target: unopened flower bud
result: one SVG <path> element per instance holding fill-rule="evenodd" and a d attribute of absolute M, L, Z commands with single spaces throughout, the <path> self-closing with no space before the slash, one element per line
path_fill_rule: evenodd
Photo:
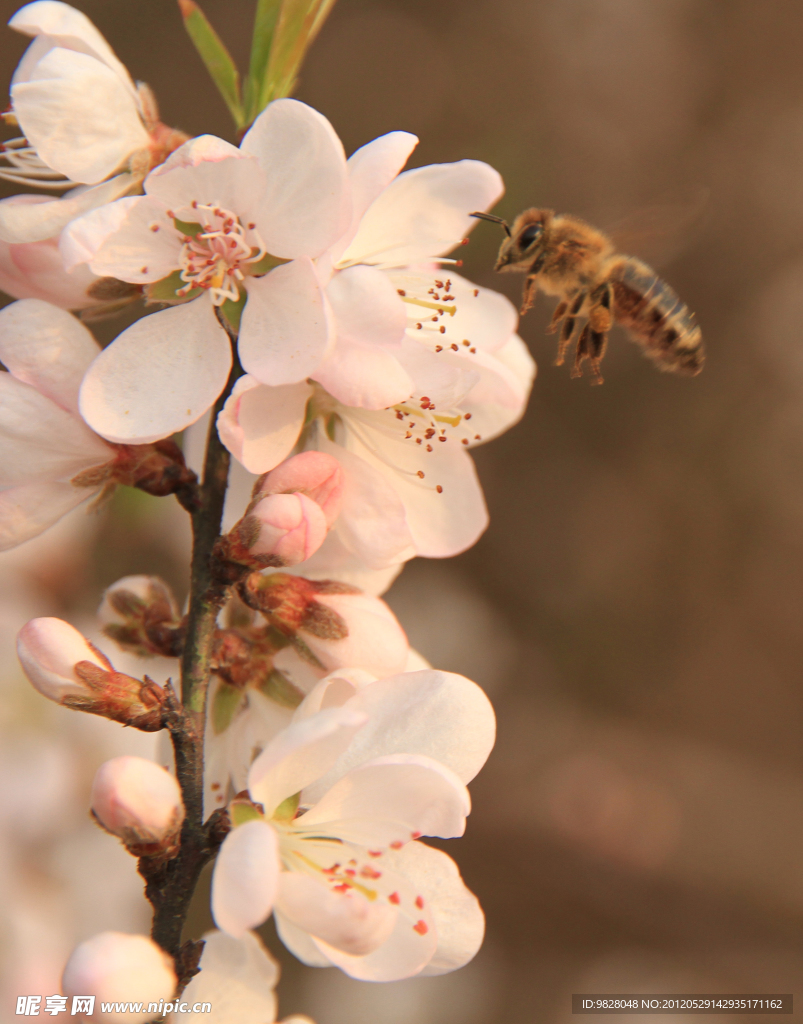
<path fill-rule="evenodd" d="M 134 856 L 174 856 L 177 851 L 178 837 L 184 817 L 184 808 L 178 783 L 172 775 L 156 763 L 134 756 L 120 756 L 104 763 L 96 773 L 91 792 L 91 806 L 94 816 L 105 829 L 119 837 Z"/>
<path fill-rule="evenodd" d="M 116 671 L 108 659 L 73 627 L 59 619 L 46 617 L 31 620 L 20 630 L 17 640 L 17 653 L 25 674 L 36 689 L 51 700 L 72 708 L 103 716 L 148 731 L 157 731 L 163 727 L 163 711 L 164 691 L 149 679 L 139 680 Z"/>
<path fill-rule="evenodd" d="M 153 1019 L 154 1011 L 147 1012 L 148 1004 L 171 1000 L 177 981 L 171 957 L 148 937 L 115 932 L 103 932 L 80 944 L 70 956 L 62 977 L 62 993 L 68 996 L 96 996 L 92 1018 L 108 1024 L 142 1024 Z M 127 1006 L 103 1011 L 101 1003 L 138 1003 L 143 1008 L 139 1012 Z"/>
<path fill-rule="evenodd" d="M 312 500 L 302 493 L 267 495 L 260 500 L 244 522 L 252 521 L 255 539 L 248 549 L 251 555 L 256 557 L 275 556 L 277 560 L 273 565 L 288 566 L 295 565 L 309 558 L 321 545 L 326 537 L 328 526 L 323 510 Z"/>
<path fill-rule="evenodd" d="M 256 487 L 245 515 L 217 545 L 214 556 L 230 582 L 243 575 L 238 566 L 251 568 L 284 567 L 296 565 L 310 558 L 322 544 L 339 511 L 342 488 L 342 473 L 336 459 L 316 452 L 308 452 L 292 458 L 262 478 Z"/>
<path fill-rule="evenodd" d="M 343 482 L 343 472 L 339 462 L 332 456 L 316 451 L 306 451 L 292 457 L 261 477 L 256 483 L 253 493 L 253 504 L 268 495 L 300 493 L 313 500 L 323 511 L 327 523 L 330 528 L 339 514 L 342 502 Z"/>
<path fill-rule="evenodd" d="M 177 604 L 167 584 L 157 577 L 138 575 L 122 578 L 106 590 L 98 612 L 104 633 L 122 647 L 139 655 L 159 655 L 178 658 L 182 651 L 184 630 Z"/>

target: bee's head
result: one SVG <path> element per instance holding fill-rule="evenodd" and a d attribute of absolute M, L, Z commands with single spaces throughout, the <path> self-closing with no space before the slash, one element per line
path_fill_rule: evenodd
<path fill-rule="evenodd" d="M 501 245 L 495 266 L 495 271 L 520 271 L 528 269 L 543 243 L 543 236 L 554 214 L 552 210 L 541 210 L 533 208 L 524 212 L 517 217 L 511 228 L 506 221 L 492 215 L 474 212 L 472 216 L 501 224 L 507 236 Z"/>

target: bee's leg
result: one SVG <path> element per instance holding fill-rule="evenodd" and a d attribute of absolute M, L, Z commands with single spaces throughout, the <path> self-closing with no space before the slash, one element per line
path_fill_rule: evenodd
<path fill-rule="evenodd" d="M 555 362 L 556 367 L 562 365 L 565 359 L 566 352 L 571 342 L 577 316 L 586 298 L 587 294 L 586 290 L 581 290 L 573 300 L 563 322 L 560 337 L 557 356 Z"/>
<path fill-rule="evenodd" d="M 608 282 L 604 282 L 592 291 L 589 313 L 589 321 L 588 356 L 594 378 L 593 384 L 603 384 L 603 379 L 599 368 L 607 346 L 607 337 L 613 322 L 611 307 L 612 303 L 612 288 Z"/>
<path fill-rule="evenodd" d="M 569 305 L 567 301 L 561 301 L 557 306 L 554 311 L 550 324 L 547 329 L 547 333 L 556 333 L 561 321 L 565 315 Z"/>
<path fill-rule="evenodd" d="M 528 271 L 522 298 L 522 304 L 520 310 L 520 315 L 525 315 L 529 310 L 533 306 L 537 292 L 537 278 L 544 264 L 546 257 L 546 253 L 542 252 L 535 258 Z"/>
<path fill-rule="evenodd" d="M 520 315 L 523 316 L 531 309 L 534 304 L 537 293 L 537 275 L 528 275 L 525 282 L 522 298 L 522 304 L 520 310 Z"/>
<path fill-rule="evenodd" d="M 572 378 L 582 377 L 583 373 L 583 364 L 590 356 L 589 339 L 591 331 L 588 323 L 586 323 L 583 328 L 578 339 L 575 354 L 574 364 L 571 373 Z"/>
<path fill-rule="evenodd" d="M 589 330 L 589 356 L 592 373 L 594 377 L 592 383 L 598 385 L 602 384 L 605 381 L 601 374 L 600 365 L 605 353 L 607 345 L 607 334 L 598 332 L 593 330 Z"/>

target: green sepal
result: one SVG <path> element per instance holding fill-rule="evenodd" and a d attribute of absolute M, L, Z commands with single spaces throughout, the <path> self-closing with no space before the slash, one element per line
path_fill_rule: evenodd
<path fill-rule="evenodd" d="M 185 27 L 202 60 L 225 102 L 238 128 L 242 128 L 244 124 L 244 114 L 240 92 L 239 73 L 226 47 L 202 11 L 193 0 L 178 0 Z"/>
<path fill-rule="evenodd" d="M 281 802 L 273 813 L 274 820 L 288 822 L 293 820 L 298 809 L 300 798 L 300 793 L 297 793 Z"/>
<path fill-rule="evenodd" d="M 303 693 L 280 672 L 274 669 L 258 687 L 259 691 L 268 699 L 282 707 L 293 709 L 299 706 L 304 697 Z"/>
<path fill-rule="evenodd" d="M 177 270 L 166 277 L 147 286 L 146 292 L 148 301 L 177 303 L 188 301 L 203 293 L 203 288 L 194 288 L 183 295 L 177 295 L 178 291 L 187 285 L 181 278 L 181 271 Z"/>
<path fill-rule="evenodd" d="M 194 222 L 184 222 L 178 219 L 174 219 L 174 224 L 177 230 L 188 237 L 193 238 L 202 233 L 205 229 L 202 224 Z"/>
<path fill-rule="evenodd" d="M 247 293 L 245 289 L 241 287 L 239 289 L 239 297 L 237 301 L 227 300 L 220 306 L 221 313 L 230 325 L 235 334 L 239 333 L 241 317 L 247 300 Z"/>
<path fill-rule="evenodd" d="M 248 264 L 248 273 L 253 276 L 258 276 L 263 275 L 278 266 L 290 262 L 290 260 L 285 259 L 266 254 L 257 262 Z"/>
<path fill-rule="evenodd" d="M 211 713 L 211 720 L 214 733 L 218 736 L 227 729 L 231 723 L 242 698 L 241 691 L 222 682 L 218 687 L 213 698 Z"/>
<path fill-rule="evenodd" d="M 233 827 L 238 827 L 255 820 L 264 820 L 264 816 L 260 812 L 256 806 L 249 802 L 234 799 L 228 808 Z"/>

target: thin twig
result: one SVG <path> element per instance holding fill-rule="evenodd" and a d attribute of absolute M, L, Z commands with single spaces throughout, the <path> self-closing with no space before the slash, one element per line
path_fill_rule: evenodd
<path fill-rule="evenodd" d="M 211 552 L 219 536 L 231 457 L 220 441 L 215 421 L 242 370 L 235 356 L 228 383 L 211 412 L 202 482 L 198 491 L 199 503 L 191 511 L 193 538 L 189 606 L 182 664 L 182 702 L 168 685 L 168 723 L 174 749 L 176 772 L 186 812 L 177 857 L 163 863 L 151 858 L 140 858 L 139 869 L 146 882 L 145 894 L 154 907 L 152 938 L 174 958 L 180 993 L 197 970 L 203 942 L 186 941 L 182 946 L 182 932 L 196 884 L 204 865 L 213 857 L 227 829 L 227 821 L 218 813 L 205 824 L 203 818 L 204 733 L 211 652 L 217 617 L 228 591 L 212 574 Z M 227 328 L 234 352 L 237 337 Z"/>

